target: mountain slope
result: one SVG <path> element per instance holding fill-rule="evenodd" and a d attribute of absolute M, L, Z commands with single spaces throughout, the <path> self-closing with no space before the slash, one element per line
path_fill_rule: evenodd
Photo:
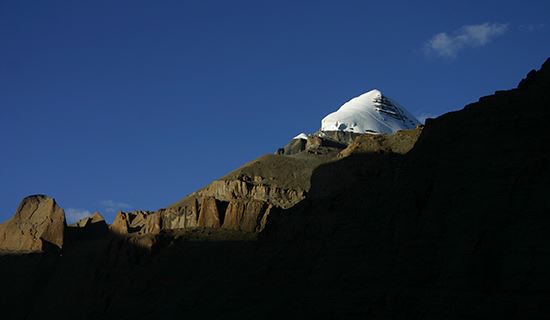
<path fill-rule="evenodd" d="M 254 241 L 236 240 L 207 228 L 201 236 L 195 232 L 158 234 L 154 251 L 143 250 L 125 237 L 111 235 L 63 245 L 63 256 L 41 255 L 2 256 L 0 273 L 7 274 L 0 299 L 5 304 L 1 315 L 6 318 L 40 319 L 54 316 L 58 319 L 151 319 L 180 317 L 199 318 L 257 318 L 278 319 L 285 317 L 351 319 L 467 319 L 498 318 L 545 319 L 549 313 L 550 279 L 550 203 L 545 191 L 550 183 L 550 134 L 545 125 L 550 119 L 550 63 L 549 59 L 538 72 L 533 72 L 515 89 L 482 98 L 476 103 L 428 122 L 413 149 L 401 155 L 403 139 L 396 137 L 397 149 L 376 140 L 361 141 L 336 161 L 330 161 L 312 169 L 309 190 L 296 205 L 273 209 L 259 239 Z M 257 172 L 253 163 L 242 172 Z"/>
<path fill-rule="evenodd" d="M 533 72 L 514 90 L 498 92 L 464 108 L 428 122 L 414 148 L 406 155 L 356 154 L 320 167 L 312 176 L 312 187 L 306 199 L 298 205 L 280 214 L 273 214 L 279 221 L 273 220 L 264 233 L 265 240 L 301 244 L 299 251 L 288 245 L 287 257 L 303 257 L 303 252 L 314 252 L 306 257 L 314 261 L 303 263 L 311 272 L 303 272 L 313 284 L 308 294 L 324 301 L 326 310 L 338 310 L 340 315 L 369 314 L 371 318 L 467 319 L 478 318 L 544 318 L 550 311 L 548 301 L 550 294 L 550 216 L 550 202 L 546 195 L 550 180 L 550 133 L 545 125 L 550 119 L 550 59 L 539 72 Z"/>

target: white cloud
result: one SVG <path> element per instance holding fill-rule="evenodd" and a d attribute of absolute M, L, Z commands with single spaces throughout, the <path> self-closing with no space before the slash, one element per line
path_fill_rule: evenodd
<path fill-rule="evenodd" d="M 508 24 L 488 23 L 482 23 L 484 24 L 472 25 L 467 25 L 462 27 L 455 31 L 450 35 L 446 33 L 439 33 L 433 36 L 424 46 L 425 52 L 428 54 L 434 53 L 444 57 L 453 58 L 457 56 L 458 52 L 467 47 L 479 47 L 484 46 L 494 38 L 505 33 L 508 29 Z"/>
<path fill-rule="evenodd" d="M 65 210 L 65 212 L 67 223 L 70 224 L 76 222 L 84 218 L 93 215 L 91 214 L 93 213 L 88 210 L 75 208 L 69 208 Z"/>
<path fill-rule="evenodd" d="M 115 212 L 121 210 L 131 209 L 132 207 L 130 204 L 122 202 L 111 200 L 102 200 L 104 201 L 100 201 L 100 205 L 104 207 L 105 211 L 109 213 Z"/>

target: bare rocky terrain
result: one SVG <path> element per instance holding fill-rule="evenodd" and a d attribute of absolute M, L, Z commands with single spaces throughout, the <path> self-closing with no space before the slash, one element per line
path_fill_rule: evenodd
<path fill-rule="evenodd" d="M 550 122 L 550 59 L 537 71 L 532 71 L 514 90 L 500 91 L 462 109 L 427 121 L 425 127 L 385 136 L 361 135 L 356 137 L 314 136 L 298 146 L 285 147 L 278 155 L 267 155 L 251 162 L 168 207 L 155 211 L 120 212 L 109 227 L 99 214 L 67 227 L 62 210 L 50 197 L 35 196 L 24 199 L 12 219 L 0 225 L 0 248 L 10 251 L 0 257 L 2 318 L 9 319 L 83 319 L 256 318 L 385 319 L 546 319 L 550 311 L 550 201 L 546 194 L 550 181 L 550 134 L 546 124 Z"/>
<path fill-rule="evenodd" d="M 58 206 L 54 199 L 38 195 L 40 196 L 31 196 L 22 200 L 12 219 L 0 224 L 0 251 L 30 252 L 35 251 L 45 251 L 51 248 L 61 249 L 64 241 L 64 232 L 66 224 L 65 217 L 63 209 Z"/>

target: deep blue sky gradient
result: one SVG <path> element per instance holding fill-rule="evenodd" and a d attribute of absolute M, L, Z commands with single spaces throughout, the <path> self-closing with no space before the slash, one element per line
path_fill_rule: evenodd
<path fill-rule="evenodd" d="M 263 154 L 273 152 L 298 133 L 317 131 L 322 118 L 349 99 L 372 88 L 378 88 L 417 115 L 437 115 L 457 109 L 497 90 L 512 88 L 530 69 L 538 68 L 550 54 L 550 1 L 274 1 L 1 1 L 0 8 L 0 221 L 12 215 L 22 197 L 40 192 L 55 197 L 62 207 L 93 211 L 100 210 L 111 220 L 114 214 L 105 212 L 104 200 L 125 203 L 135 209 L 156 209 L 168 205 L 241 165 Z M 426 42 L 439 32 L 451 34 L 462 26 L 486 22 L 508 24 L 508 31 L 481 47 L 464 48 L 454 59 L 427 54 L 424 49 Z"/>

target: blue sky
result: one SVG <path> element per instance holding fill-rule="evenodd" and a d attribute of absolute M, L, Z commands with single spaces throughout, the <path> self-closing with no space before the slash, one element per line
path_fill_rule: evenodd
<path fill-rule="evenodd" d="M 39 193 L 51 195 L 67 210 L 70 220 L 98 209 L 111 220 L 116 210 L 155 209 L 168 205 L 246 162 L 277 149 L 298 133 L 317 131 L 323 117 L 351 98 L 373 88 L 378 88 L 418 116 L 437 115 L 457 109 L 497 90 L 512 88 L 529 70 L 539 67 L 550 54 L 550 1 L 542 1 L 211 1 L 3 1 L 0 6 L 0 221 L 11 216 L 23 196 Z"/>

